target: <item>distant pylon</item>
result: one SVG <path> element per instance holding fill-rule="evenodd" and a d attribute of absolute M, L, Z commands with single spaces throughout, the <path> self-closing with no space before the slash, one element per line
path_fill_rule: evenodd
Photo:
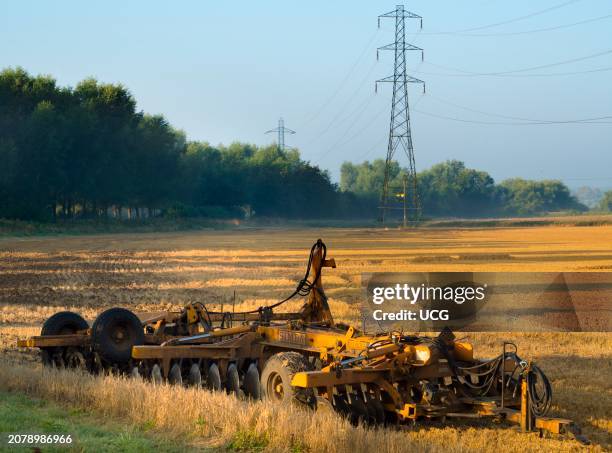
<path fill-rule="evenodd" d="M 398 148 L 402 149 L 408 158 L 407 179 L 407 192 L 405 201 L 410 221 L 418 221 L 421 209 L 418 191 L 414 153 L 411 133 L 407 83 L 421 83 L 425 92 L 425 82 L 407 75 L 406 68 L 406 50 L 419 50 L 423 59 L 423 49 L 407 43 L 405 39 L 405 18 L 420 18 L 422 28 L 422 17 L 404 10 L 404 5 L 398 5 L 395 10 L 378 17 L 378 26 L 380 26 L 380 18 L 395 18 L 395 42 L 377 49 L 377 59 L 379 50 L 393 50 L 395 55 L 394 74 L 376 81 L 376 92 L 378 82 L 393 82 L 393 89 L 390 128 L 382 194 L 381 193 L 380 220 L 384 224 L 387 210 L 395 208 L 389 206 L 389 188 L 391 163 Z"/>
<path fill-rule="evenodd" d="M 278 127 L 274 129 L 269 130 L 265 132 L 266 134 L 271 133 L 278 133 L 277 140 L 277 146 L 280 151 L 285 151 L 285 134 L 295 134 L 296 132 L 290 129 L 285 127 L 283 118 L 280 118 L 278 122 Z"/>

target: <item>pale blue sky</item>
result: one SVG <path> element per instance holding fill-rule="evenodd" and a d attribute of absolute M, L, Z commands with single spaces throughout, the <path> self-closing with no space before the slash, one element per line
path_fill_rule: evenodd
<path fill-rule="evenodd" d="M 298 132 L 286 139 L 287 145 L 298 147 L 304 158 L 327 169 L 337 178 L 342 161 L 385 158 L 391 89 L 382 85 L 374 96 L 374 80 L 392 73 L 392 55 L 384 52 L 376 63 L 375 48 L 393 42 L 393 21 L 387 20 L 377 32 L 377 16 L 395 8 L 395 2 L 349 1 L 245 1 L 223 2 L 201 1 L 109 1 L 93 3 L 78 1 L 22 1 L 4 2 L 0 16 L 0 67 L 21 66 L 33 74 L 51 74 L 63 85 L 73 85 L 89 75 L 105 82 L 121 82 L 131 90 L 144 112 L 164 114 L 174 126 L 184 130 L 190 139 L 206 140 L 214 144 L 238 140 L 259 144 L 269 143 L 276 138 L 263 132 L 276 126 L 279 115 L 284 117 L 286 126 Z M 521 32 L 575 23 L 612 14 L 612 2 L 604 0 L 428 1 L 405 2 L 406 8 L 424 17 L 424 29 L 419 33 L 417 20 L 408 24 L 408 41 L 425 49 L 425 64 L 415 52 L 408 61 L 413 75 L 427 81 L 427 94 L 423 97 L 417 85 L 411 91 L 413 135 L 418 170 L 450 158 L 464 160 L 467 165 L 488 171 L 498 180 L 508 177 L 561 178 L 571 185 L 612 186 L 612 124 L 564 124 L 516 125 L 461 122 L 429 116 L 425 112 L 464 120 L 503 123 L 516 120 L 479 114 L 447 103 L 505 116 L 546 120 L 569 120 L 612 115 L 611 71 L 547 77 L 529 74 L 565 73 L 612 67 L 612 53 L 571 63 L 499 77 L 466 75 L 437 65 L 480 73 L 504 72 L 575 59 L 612 50 L 612 17 L 545 32 L 483 36 L 427 33 L 470 29 L 506 21 L 563 4 L 569 4 L 523 20 L 468 32 L 481 35 Z"/>

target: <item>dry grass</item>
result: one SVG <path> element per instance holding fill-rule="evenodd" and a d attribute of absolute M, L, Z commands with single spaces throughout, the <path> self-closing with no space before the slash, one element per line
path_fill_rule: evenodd
<path fill-rule="evenodd" d="M 278 300 L 292 291 L 295 283 L 302 275 L 309 247 L 316 238 L 323 237 L 339 268 L 326 270 L 324 280 L 332 309 L 338 321 L 358 323 L 360 302 L 365 295 L 360 287 L 361 273 L 390 271 L 603 271 L 612 269 L 612 226 L 527 228 L 396 231 L 364 229 L 328 229 L 178 233 L 13 239 L 0 239 L 0 349 L 4 358 L 0 368 L 0 386 L 94 410 L 137 426 L 154 424 L 156 430 L 170 436 L 189 436 L 194 445 L 255 448 L 262 443 L 274 450 L 299 449 L 341 451 L 383 450 L 388 451 L 517 451 L 574 450 L 578 444 L 520 434 L 508 426 L 500 429 L 462 423 L 449 426 L 426 425 L 406 432 L 356 430 L 335 417 L 298 413 L 292 408 L 279 408 L 261 403 L 253 404 L 220 395 L 164 387 L 156 388 L 107 376 L 103 384 L 91 377 L 67 373 L 54 378 L 40 372 L 35 351 L 16 351 L 15 339 L 37 333 L 43 320 L 56 311 L 67 309 L 82 313 L 89 320 L 102 310 L 118 304 L 136 311 L 178 308 L 188 302 L 199 300 L 229 309 L 235 298 L 235 310 L 252 309 Z M 509 338 L 518 342 L 520 356 L 535 358 L 551 378 L 555 392 L 553 414 L 576 419 L 596 444 L 595 449 L 610 449 L 612 428 L 612 334 L 581 333 L 577 334 L 544 333 L 538 334 L 470 334 L 479 356 L 499 354 L 499 340 Z M 294 312 L 301 304 L 294 301 L 283 309 Z M 9 359 L 19 365 L 6 366 Z"/>
<path fill-rule="evenodd" d="M 513 428 L 499 429 L 458 424 L 452 427 L 442 427 L 438 425 L 423 426 L 399 431 L 387 429 L 370 430 L 352 427 L 348 422 L 330 413 L 314 413 L 294 407 L 262 402 L 252 403 L 224 395 L 201 390 L 184 389 L 166 385 L 157 387 L 144 383 L 111 376 L 95 377 L 74 372 L 35 369 L 21 365 L 10 366 L 5 361 L 0 368 L 0 389 L 24 392 L 28 394 L 53 400 L 86 410 L 93 409 L 104 416 L 118 419 L 137 427 L 145 427 L 165 436 L 189 441 L 196 447 L 276 451 L 326 451 L 345 452 L 374 451 L 397 452 L 409 451 L 438 452 L 469 452 L 477 450 L 518 451 L 575 451 L 578 445 L 575 441 L 567 442 L 556 439 L 540 439 L 534 434 L 518 436 Z"/>

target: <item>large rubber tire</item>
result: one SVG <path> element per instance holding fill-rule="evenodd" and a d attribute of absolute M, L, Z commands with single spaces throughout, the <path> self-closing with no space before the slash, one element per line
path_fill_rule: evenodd
<path fill-rule="evenodd" d="M 89 328 L 89 324 L 77 313 L 66 311 L 56 313 L 47 319 L 44 323 L 41 332 L 41 336 L 53 335 L 72 334 L 79 330 L 84 330 Z"/>
<path fill-rule="evenodd" d="M 56 313 L 47 319 L 44 323 L 41 330 L 41 336 L 69 334 L 73 334 L 78 331 L 88 329 L 90 325 L 78 313 L 66 311 Z M 63 367 L 63 348 L 52 348 L 42 348 L 41 353 L 42 361 L 45 366 L 50 366 Z"/>
<path fill-rule="evenodd" d="M 132 347 L 136 345 L 142 345 L 144 342 L 144 331 L 141 322 L 138 317 L 128 310 L 121 308 L 112 308 L 100 314 L 96 319 L 92 327 L 92 343 L 94 350 L 98 352 L 103 359 L 111 363 L 125 364 L 131 359 L 132 351 Z"/>
<path fill-rule="evenodd" d="M 287 403 L 292 402 L 296 402 L 314 407 L 316 402 L 313 390 L 295 387 L 291 386 L 291 380 L 296 373 L 306 371 L 310 371 L 311 367 L 306 357 L 300 353 L 291 351 L 276 354 L 269 358 L 265 365 L 261 375 L 261 390 L 263 398 L 272 401 Z"/>

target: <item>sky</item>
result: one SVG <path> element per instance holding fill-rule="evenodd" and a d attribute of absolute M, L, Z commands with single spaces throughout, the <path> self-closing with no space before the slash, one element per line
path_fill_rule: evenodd
<path fill-rule="evenodd" d="M 299 148 L 303 158 L 327 170 L 338 181 L 341 163 L 385 158 L 389 130 L 391 86 L 383 83 L 375 94 L 374 80 L 393 74 L 393 53 L 382 51 L 377 62 L 375 48 L 394 42 L 394 21 L 386 18 L 377 29 L 377 16 L 395 9 L 396 2 L 348 1 L 129 1 L 24 1 L 3 3 L 0 15 L 0 68 L 21 66 L 32 74 L 50 74 L 62 85 L 73 86 L 86 77 L 127 86 L 144 112 L 164 115 L 173 126 L 186 132 L 188 139 L 228 144 L 236 140 L 266 146 L 277 138 L 264 132 L 275 127 L 280 116 L 296 134 L 286 136 L 286 146 Z M 423 1 L 405 2 L 405 8 L 423 17 L 422 31 L 417 20 L 407 21 L 406 41 L 424 49 L 424 62 L 418 52 L 408 54 L 409 75 L 426 81 L 426 95 L 418 84 L 410 87 L 411 119 L 416 165 L 419 171 L 448 159 L 462 160 L 470 167 L 487 171 L 498 181 L 511 177 L 561 179 L 570 186 L 612 187 L 612 3 L 607 0 Z M 595 122 L 574 121 L 603 117 Z"/>

